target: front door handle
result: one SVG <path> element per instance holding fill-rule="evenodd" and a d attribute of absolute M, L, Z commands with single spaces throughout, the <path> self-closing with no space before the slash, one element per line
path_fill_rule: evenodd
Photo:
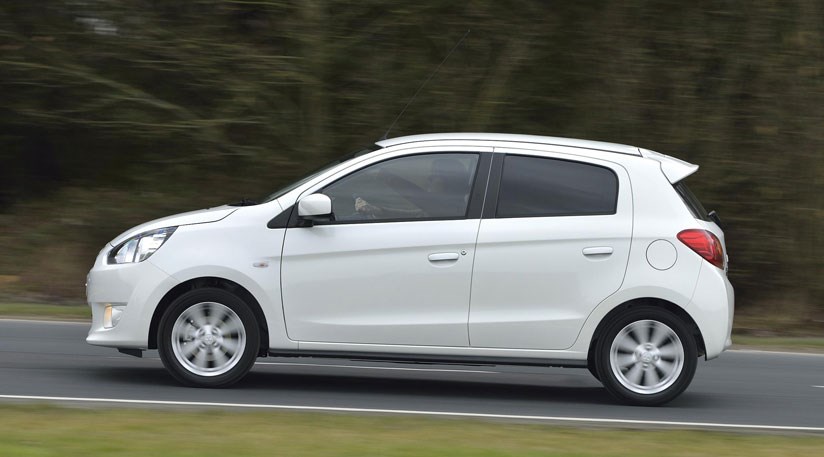
<path fill-rule="evenodd" d="M 588 256 L 607 256 L 613 254 L 613 248 L 606 246 L 601 246 L 599 247 L 588 247 L 583 249 L 583 255 Z"/>
<path fill-rule="evenodd" d="M 449 252 L 444 253 L 433 253 L 428 256 L 429 261 L 433 262 L 450 261 L 455 261 L 459 259 L 459 255 L 456 251 L 455 253 Z"/>

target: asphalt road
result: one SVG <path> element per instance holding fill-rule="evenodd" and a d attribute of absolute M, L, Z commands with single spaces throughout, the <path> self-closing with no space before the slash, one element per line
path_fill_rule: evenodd
<path fill-rule="evenodd" d="M 824 432 L 824 355 L 731 351 L 710 362 L 701 361 L 691 387 L 667 406 L 652 408 L 623 406 L 615 403 L 601 386 L 586 370 L 558 368 L 389 364 L 361 361 L 284 358 L 262 358 L 249 375 L 233 388 L 216 390 L 180 387 L 165 371 L 155 352 L 146 352 L 144 359 L 121 355 L 115 350 L 86 345 L 87 324 L 0 320 L 0 402 L 41 401 L 69 402 L 144 403 L 160 407 L 177 406 L 240 407 L 415 414 L 419 413 L 508 419 L 617 425 L 635 427 L 666 426 L 697 426 L 703 428 L 733 428 L 763 426 L 767 429 Z"/>

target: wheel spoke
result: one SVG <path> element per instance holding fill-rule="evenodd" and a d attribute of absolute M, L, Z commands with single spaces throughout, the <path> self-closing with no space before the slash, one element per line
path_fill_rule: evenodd
<path fill-rule="evenodd" d="M 199 368 L 208 368 L 208 359 L 206 350 L 200 350 L 195 353 L 194 357 L 190 362 Z"/>
<path fill-rule="evenodd" d="M 652 368 L 654 369 L 644 370 L 645 375 L 644 376 L 643 385 L 646 387 L 654 386 L 659 382 L 660 378 L 658 374 L 656 369 Z"/>
<path fill-rule="evenodd" d="M 673 371 L 675 364 L 671 362 L 661 359 L 656 364 L 657 369 L 660 370 L 662 377 L 666 377 L 670 375 Z"/>
<path fill-rule="evenodd" d="M 682 356 L 683 349 L 674 344 L 669 344 L 659 348 L 659 353 L 662 358 L 669 360 L 673 360 Z"/>
<path fill-rule="evenodd" d="M 662 325 L 654 325 L 652 331 L 650 338 L 650 342 L 657 347 L 660 347 L 669 337 L 669 333 L 667 329 Z"/>
<path fill-rule="evenodd" d="M 638 343 L 645 344 L 651 342 L 652 335 L 655 330 L 656 326 L 653 321 L 643 321 L 639 326 L 640 338 Z"/>
<path fill-rule="evenodd" d="M 627 336 L 620 339 L 617 345 L 618 352 L 629 353 L 633 353 L 638 346 L 637 342 L 633 341 L 632 337 Z"/>
<path fill-rule="evenodd" d="M 219 307 L 211 306 L 208 320 L 208 324 L 216 327 L 220 327 L 223 323 L 223 321 L 228 315 L 227 310 L 228 308 L 223 307 Z"/>
<path fill-rule="evenodd" d="M 230 355 L 234 355 L 237 351 L 240 345 L 237 339 L 224 338 L 220 345 L 220 350 Z"/>
<path fill-rule="evenodd" d="M 186 359 L 190 359 L 200 348 L 197 342 L 190 341 L 184 344 L 182 348 L 182 354 Z"/>
<path fill-rule="evenodd" d="M 220 348 L 215 348 L 213 352 L 214 368 L 221 368 L 227 364 L 230 359 Z"/>
<path fill-rule="evenodd" d="M 630 354 L 619 354 L 616 359 L 616 363 L 618 368 L 622 369 L 630 366 L 636 363 L 634 355 Z"/>
<path fill-rule="evenodd" d="M 190 325 L 198 329 L 208 324 L 207 316 L 205 314 L 203 308 L 192 309 L 188 316 Z"/>
<path fill-rule="evenodd" d="M 641 364 L 635 364 L 625 375 L 626 379 L 631 383 L 635 385 L 639 385 L 643 374 L 643 369 Z"/>
<path fill-rule="evenodd" d="M 630 339 L 634 342 L 636 346 L 645 343 L 645 337 L 642 330 L 639 326 L 632 326 L 627 333 Z"/>
<path fill-rule="evenodd" d="M 218 327 L 224 337 L 236 335 L 242 331 L 243 329 L 242 323 L 240 321 L 230 318 Z"/>

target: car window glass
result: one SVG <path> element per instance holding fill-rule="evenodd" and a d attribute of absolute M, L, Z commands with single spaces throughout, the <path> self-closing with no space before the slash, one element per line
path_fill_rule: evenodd
<path fill-rule="evenodd" d="M 465 217 L 478 160 L 478 154 L 447 153 L 443 154 L 426 154 L 397 158 L 378 163 L 357 171 L 326 187 L 322 192 L 331 198 L 336 221 L 380 221 L 459 218 Z"/>
<path fill-rule="evenodd" d="M 497 217 L 524 217 L 614 214 L 616 210 L 618 186 L 617 177 L 613 171 L 605 167 L 573 161 L 535 157 L 508 155 L 504 160 L 503 171 L 496 214 Z"/>

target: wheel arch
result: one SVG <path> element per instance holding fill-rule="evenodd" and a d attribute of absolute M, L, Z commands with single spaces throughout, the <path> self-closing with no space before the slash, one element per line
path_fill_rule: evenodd
<path fill-rule="evenodd" d="M 150 322 L 148 340 L 148 349 L 157 349 L 157 336 L 161 318 L 173 301 L 185 293 L 196 289 L 210 287 L 219 288 L 236 295 L 249 305 L 255 317 L 261 336 L 260 341 L 259 356 L 267 356 L 269 346 L 269 334 L 266 318 L 258 301 L 248 290 L 241 285 L 231 280 L 219 277 L 210 276 L 190 279 L 179 284 L 172 288 L 162 297 L 154 311 Z"/>
<path fill-rule="evenodd" d="M 697 345 L 696 349 L 698 356 L 706 356 L 706 349 L 704 339 L 700 329 L 696 322 L 685 309 L 672 302 L 659 298 L 648 297 L 629 300 L 617 306 L 611 310 L 601 319 L 596 328 L 590 341 L 587 356 L 588 364 L 592 364 L 595 350 L 599 339 L 605 330 L 609 322 L 616 317 L 633 308 L 640 306 L 650 306 L 662 308 L 670 312 L 679 318 L 691 329 Z"/>

